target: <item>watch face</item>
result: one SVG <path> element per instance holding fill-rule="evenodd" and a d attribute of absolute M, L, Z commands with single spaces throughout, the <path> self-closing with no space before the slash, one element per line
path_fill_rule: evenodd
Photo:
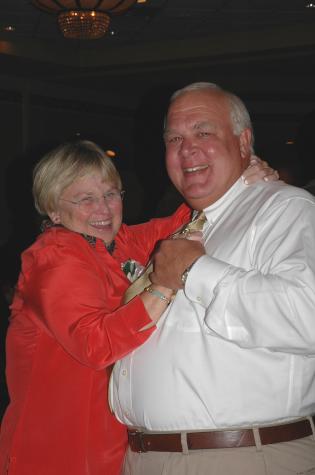
<path fill-rule="evenodd" d="M 184 287 L 185 284 L 188 276 L 189 270 L 189 269 L 186 269 L 183 273 L 181 277 L 181 280 Z"/>

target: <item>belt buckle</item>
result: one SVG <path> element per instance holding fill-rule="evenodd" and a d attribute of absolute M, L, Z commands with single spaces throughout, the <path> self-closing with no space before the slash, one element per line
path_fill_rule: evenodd
<path fill-rule="evenodd" d="M 129 444 L 132 446 L 130 447 L 136 449 L 135 452 L 139 453 L 143 453 L 147 452 L 147 450 L 144 444 L 143 435 L 145 434 L 141 431 L 136 430 L 132 431 L 129 431 L 130 436 L 131 436 L 129 439 Z M 133 444 L 133 441 L 135 441 L 135 444 Z"/>

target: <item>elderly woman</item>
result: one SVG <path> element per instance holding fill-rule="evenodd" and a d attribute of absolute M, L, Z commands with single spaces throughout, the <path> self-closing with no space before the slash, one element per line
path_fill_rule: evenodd
<path fill-rule="evenodd" d="M 108 407 L 107 396 L 108 379 L 112 363 L 145 342 L 155 328 L 155 324 L 169 303 L 172 291 L 165 288 L 153 286 L 153 293 L 145 291 L 122 307 L 120 299 L 130 283 L 122 269 L 132 262 L 146 263 L 157 241 L 167 236 L 189 219 L 189 209 L 183 204 L 172 217 L 152 220 L 148 223 L 129 227 L 122 223 L 122 197 L 121 180 L 113 164 L 100 148 L 91 142 L 84 141 L 61 146 L 44 157 L 35 168 L 33 192 L 37 211 L 51 219 L 36 242 L 22 254 L 22 268 L 13 302 L 11 319 L 7 337 L 7 378 L 11 401 L 2 423 L 0 439 L 0 474 L 36 475 L 117 475 L 119 471 L 126 445 L 126 432 L 124 427 L 115 420 Z"/>

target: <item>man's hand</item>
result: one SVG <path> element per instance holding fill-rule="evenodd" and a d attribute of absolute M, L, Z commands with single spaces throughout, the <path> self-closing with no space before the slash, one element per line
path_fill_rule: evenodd
<path fill-rule="evenodd" d="M 277 171 L 271 168 L 267 162 L 262 160 L 258 157 L 252 154 L 248 168 L 244 171 L 243 175 L 243 179 L 246 184 L 252 184 L 259 180 L 270 181 L 275 181 L 279 179 L 279 175 Z"/>
<path fill-rule="evenodd" d="M 181 239 L 169 239 L 161 242 L 158 249 L 154 255 L 153 258 L 154 271 L 150 274 L 150 279 L 154 284 L 161 285 L 175 290 L 183 288 L 181 279 L 183 272 L 201 256 L 205 254 L 205 250 L 203 245 L 199 240 Z"/>

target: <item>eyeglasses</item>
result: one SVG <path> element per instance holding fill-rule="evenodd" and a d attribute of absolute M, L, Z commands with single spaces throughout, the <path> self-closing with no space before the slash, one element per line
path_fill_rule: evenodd
<path fill-rule="evenodd" d="M 78 201 L 74 201 L 61 198 L 60 200 L 76 205 L 83 211 L 89 211 L 98 207 L 102 199 L 108 205 L 110 205 L 122 200 L 124 196 L 125 192 L 124 190 L 113 190 L 103 194 L 102 198 L 100 198 L 93 196 L 88 196 Z"/>

